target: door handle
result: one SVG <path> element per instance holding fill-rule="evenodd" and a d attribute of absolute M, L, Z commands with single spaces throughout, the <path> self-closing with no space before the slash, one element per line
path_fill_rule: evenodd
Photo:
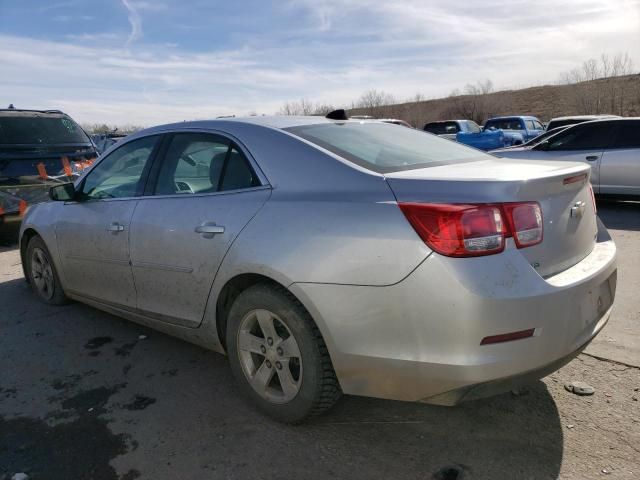
<path fill-rule="evenodd" d="M 116 222 L 113 223 L 107 227 L 107 231 L 112 232 L 119 232 L 124 231 L 124 226 Z"/>
<path fill-rule="evenodd" d="M 589 161 L 595 161 L 599 159 L 599 156 L 595 155 L 588 155 L 590 156 L 586 156 L 586 160 Z"/>
<path fill-rule="evenodd" d="M 199 225 L 195 228 L 195 232 L 202 235 L 206 238 L 210 238 L 217 234 L 221 234 L 225 232 L 224 226 L 220 226 L 213 223 L 207 223 Z"/>

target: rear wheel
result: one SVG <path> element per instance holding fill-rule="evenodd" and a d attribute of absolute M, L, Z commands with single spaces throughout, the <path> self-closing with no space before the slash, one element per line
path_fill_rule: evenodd
<path fill-rule="evenodd" d="M 243 392 L 261 410 L 277 420 L 289 423 L 299 422 L 310 416 L 319 414 L 331 407 L 342 395 L 326 347 L 318 329 L 306 310 L 286 289 L 265 284 L 258 284 L 242 292 L 234 302 L 229 315 L 226 340 L 232 370 Z"/>
<path fill-rule="evenodd" d="M 30 240 L 27 248 L 26 261 L 26 271 L 32 288 L 40 300 L 48 304 L 61 305 L 69 302 L 63 291 L 54 265 L 49 252 L 41 237 L 35 236 Z"/>

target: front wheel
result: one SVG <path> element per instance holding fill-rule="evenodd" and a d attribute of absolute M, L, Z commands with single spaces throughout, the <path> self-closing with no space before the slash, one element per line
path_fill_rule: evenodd
<path fill-rule="evenodd" d="M 231 367 L 242 391 L 259 409 L 277 420 L 289 423 L 297 423 L 310 416 L 319 414 L 331 407 L 342 395 L 326 346 L 318 329 L 308 313 L 296 298 L 282 287 L 276 287 L 266 284 L 258 284 L 242 292 L 234 302 L 229 315 L 226 338 Z"/>
<path fill-rule="evenodd" d="M 40 300 L 47 304 L 60 305 L 68 303 L 68 299 L 64 293 L 57 272 L 53 263 L 49 252 L 44 242 L 39 236 L 35 236 L 28 243 L 26 255 L 26 271 L 32 288 Z"/>

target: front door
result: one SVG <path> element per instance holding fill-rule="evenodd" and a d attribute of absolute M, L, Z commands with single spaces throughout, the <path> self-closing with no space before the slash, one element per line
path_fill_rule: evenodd
<path fill-rule="evenodd" d="M 600 193 L 606 194 L 629 195 L 640 195 L 640 120 L 622 120 L 616 122 L 616 128 L 610 147 L 604 152 L 600 166 Z"/>
<path fill-rule="evenodd" d="M 150 159 L 157 143 L 158 136 L 151 136 L 125 143 L 99 162 L 80 183 L 77 201 L 65 203 L 62 208 L 60 218 L 56 226 L 56 235 L 68 293 L 79 295 L 110 304 L 134 308 L 136 303 L 135 289 L 129 258 L 129 235 L 132 216 L 143 190 Z"/>
<path fill-rule="evenodd" d="M 546 142 L 541 143 L 532 149 L 528 158 L 536 159 L 574 161 L 586 163 L 591 166 L 591 182 L 595 193 L 599 193 L 600 179 L 600 165 L 604 150 L 610 141 L 612 126 L 610 122 L 589 122 L 576 125 L 552 137 Z"/>
<path fill-rule="evenodd" d="M 139 311 L 169 323 L 194 327 L 200 324 L 203 317 L 207 300 L 216 272 L 232 242 L 269 197 L 271 189 L 261 185 L 248 160 L 239 148 L 223 136 L 206 133 L 175 133 L 172 137 L 155 175 L 155 184 L 151 193 L 140 200 L 133 217 L 130 240 L 133 271 L 137 292 L 137 306 Z"/>

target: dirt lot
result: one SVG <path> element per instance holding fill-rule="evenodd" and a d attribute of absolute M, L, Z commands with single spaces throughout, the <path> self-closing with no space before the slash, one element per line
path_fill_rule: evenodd
<path fill-rule="evenodd" d="M 541 479 L 640 478 L 640 263 L 640 204 L 600 203 L 600 215 L 611 231 L 620 249 L 619 291 L 611 322 L 584 355 L 519 395 L 509 394 L 452 408 L 351 397 L 346 397 L 328 414 L 302 426 L 292 427 L 271 422 L 240 401 L 224 357 L 79 304 L 53 308 L 38 303 L 23 281 L 16 248 L 0 246 L 0 479 L 10 479 L 17 472 L 26 472 L 31 480 L 86 479 L 104 480 L 217 478 L 224 479 L 344 479 Z M 570 380 L 584 380 L 595 388 L 595 395 L 583 398 L 567 392 L 563 385 Z"/>

